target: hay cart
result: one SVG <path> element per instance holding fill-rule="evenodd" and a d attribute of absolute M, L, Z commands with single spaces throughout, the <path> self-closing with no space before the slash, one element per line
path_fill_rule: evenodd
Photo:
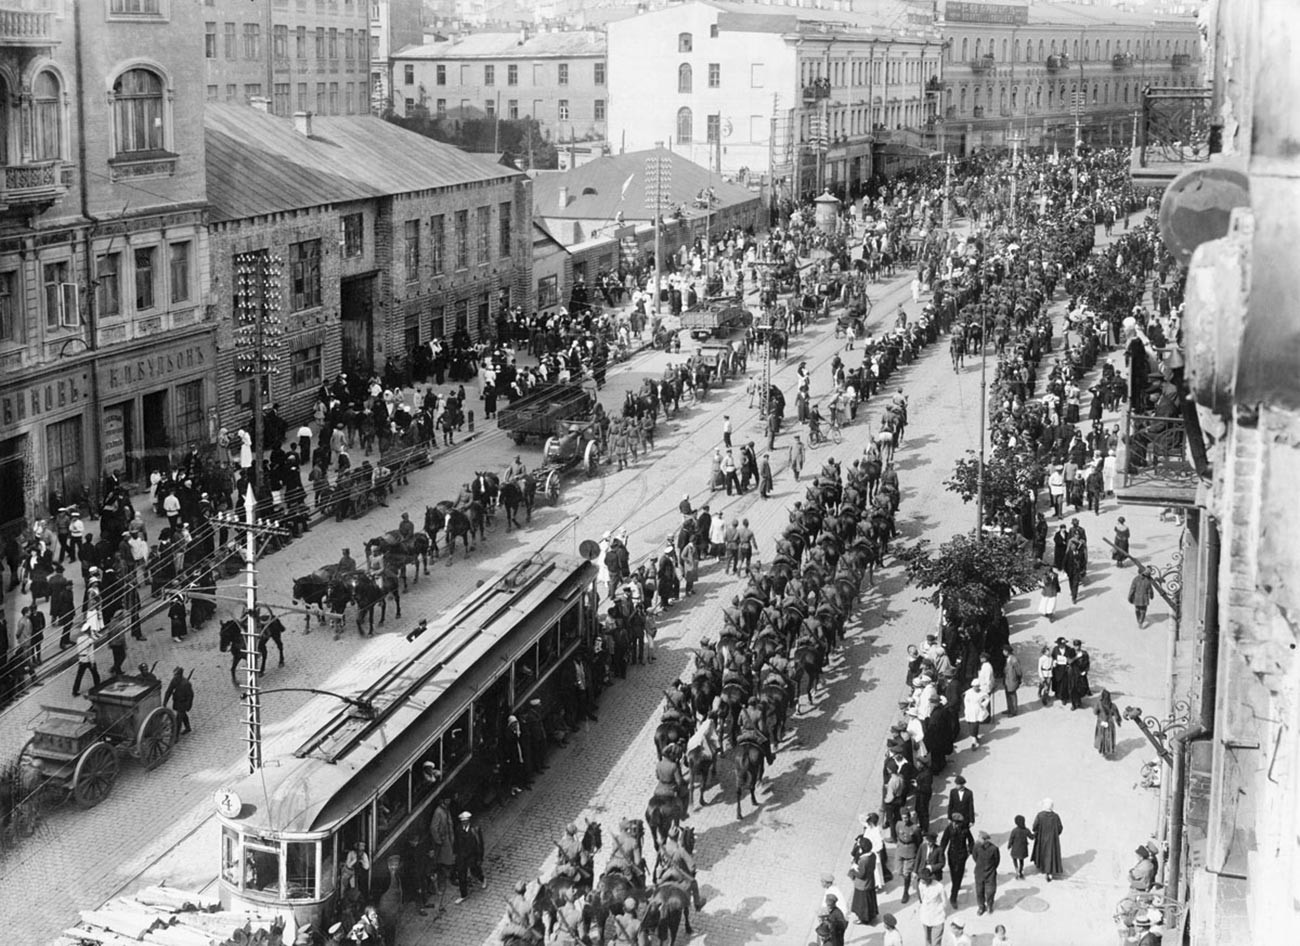
<path fill-rule="evenodd" d="M 163 763 L 171 753 L 177 738 L 176 714 L 162 703 L 162 686 L 160 680 L 119 675 L 87 691 L 92 707 L 88 710 L 46 706 L 20 756 L 27 791 L 41 795 L 43 804 L 51 804 L 69 798 L 83 809 L 93 808 L 109 795 L 119 773 L 121 756 L 129 756 L 150 771 Z"/>

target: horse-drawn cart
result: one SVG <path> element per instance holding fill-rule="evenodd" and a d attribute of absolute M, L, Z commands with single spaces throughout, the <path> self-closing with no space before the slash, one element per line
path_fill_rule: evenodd
<path fill-rule="evenodd" d="M 747 329 L 753 321 L 751 312 L 742 306 L 731 304 L 719 304 L 684 312 L 682 316 L 682 327 L 690 331 L 691 337 L 699 339 L 722 335 L 736 329 Z"/>
<path fill-rule="evenodd" d="M 601 434 L 598 421 L 594 416 L 556 425 L 556 433 L 546 440 L 543 453 L 544 465 L 534 472 L 544 493 L 552 505 L 558 504 L 560 476 L 565 472 L 581 466 L 590 478 L 599 472 Z"/>
<path fill-rule="evenodd" d="M 729 342 L 704 343 L 699 350 L 699 357 L 703 365 L 709 370 L 714 381 L 721 383 L 744 372 L 746 364 L 745 346 L 743 342 L 735 345 Z"/>
<path fill-rule="evenodd" d="M 147 769 L 154 769 L 168 759 L 177 737 L 176 713 L 162 705 L 161 683 L 157 679 L 118 675 L 87 692 L 93 707 L 89 710 L 42 706 L 43 712 L 20 756 L 26 791 L 43 796 L 43 805 L 57 801 L 49 793 L 71 798 L 80 808 L 89 809 L 107 798 L 117 777 L 122 754 L 132 757 Z"/>
<path fill-rule="evenodd" d="M 507 432 L 517 444 L 524 444 L 530 436 L 540 439 L 550 437 L 557 423 L 585 415 L 591 408 L 590 396 L 579 384 L 554 382 L 541 385 L 510 405 L 499 410 L 497 416 L 499 428 Z"/>

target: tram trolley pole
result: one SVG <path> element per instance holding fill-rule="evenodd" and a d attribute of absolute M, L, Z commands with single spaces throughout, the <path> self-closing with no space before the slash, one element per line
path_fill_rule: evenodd
<path fill-rule="evenodd" d="M 228 527 L 243 532 L 245 539 L 245 660 L 246 680 L 240 702 L 244 704 L 249 772 L 254 773 L 262 767 L 262 730 L 260 678 L 262 669 L 258 655 L 260 629 L 258 625 L 257 578 L 258 540 L 274 539 L 291 537 L 291 530 L 278 521 L 257 519 L 256 514 L 256 502 L 251 484 L 245 493 L 243 520 L 232 513 L 221 514 L 220 521 Z"/>

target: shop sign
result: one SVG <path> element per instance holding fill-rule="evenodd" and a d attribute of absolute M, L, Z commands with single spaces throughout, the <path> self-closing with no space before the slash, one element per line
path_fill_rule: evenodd
<path fill-rule="evenodd" d="M 944 15 L 947 22 L 1012 25 L 1023 26 L 1028 24 L 1028 4 L 1009 5 L 984 2 L 961 2 L 950 0 L 944 8 Z"/>
<path fill-rule="evenodd" d="M 7 428 L 19 423 L 68 408 L 78 407 L 90 397 L 88 371 L 73 375 L 53 378 L 39 382 L 23 390 L 0 394 L 0 427 Z"/>
<path fill-rule="evenodd" d="M 101 364 L 99 368 L 102 395 L 112 395 L 121 392 L 131 392 L 143 387 L 154 386 L 168 382 L 172 379 L 208 369 L 213 363 L 211 340 L 186 342 L 177 346 L 150 350 L 137 356 Z"/>
<path fill-rule="evenodd" d="M 107 471 L 120 471 L 125 469 L 126 447 L 124 436 L 124 406 L 119 405 L 105 409 L 103 413 L 102 442 L 102 451 L 103 455 L 102 468 Z"/>

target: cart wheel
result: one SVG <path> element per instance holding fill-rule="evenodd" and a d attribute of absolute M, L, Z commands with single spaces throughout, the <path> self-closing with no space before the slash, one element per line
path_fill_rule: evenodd
<path fill-rule="evenodd" d="M 557 471 L 551 470 L 546 477 L 544 491 L 549 501 L 553 506 L 558 505 L 559 497 L 559 476 Z"/>
<path fill-rule="evenodd" d="M 598 471 L 598 451 L 596 442 L 592 441 L 587 444 L 584 454 L 584 465 L 588 476 L 593 477 L 597 475 Z"/>
<path fill-rule="evenodd" d="M 176 716 L 173 710 L 167 707 L 156 707 L 145 719 L 141 725 L 137 736 L 136 747 L 137 758 L 147 770 L 152 770 L 165 761 L 174 746 L 177 736 Z"/>
<path fill-rule="evenodd" d="M 545 442 L 543 448 L 543 461 L 551 459 L 553 455 L 553 448 L 558 453 L 559 443 L 558 438 L 551 436 Z"/>
<path fill-rule="evenodd" d="M 72 794 L 77 805 L 85 810 L 95 807 L 109 795 L 119 771 L 119 763 L 113 748 L 106 742 L 98 742 L 90 746 L 79 758 L 73 775 Z"/>

